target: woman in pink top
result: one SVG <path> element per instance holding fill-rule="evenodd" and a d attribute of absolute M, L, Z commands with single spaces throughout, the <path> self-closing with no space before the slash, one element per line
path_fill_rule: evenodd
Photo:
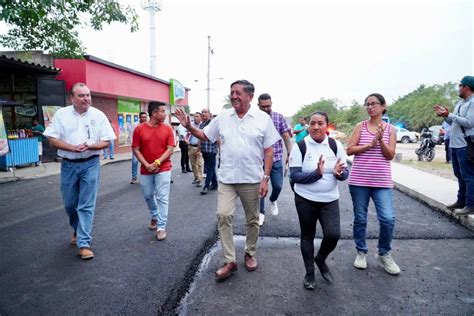
<path fill-rule="evenodd" d="M 390 162 L 395 155 L 396 139 L 396 132 L 395 127 L 382 121 L 382 115 L 388 110 L 384 97 L 377 93 L 368 95 L 364 103 L 370 118 L 357 124 L 347 145 L 347 154 L 354 156 L 349 182 L 350 193 L 352 197 L 354 214 L 353 233 L 357 251 L 357 255 L 354 264 L 356 268 L 367 269 L 367 256 L 368 248 L 366 244 L 366 233 L 368 206 L 370 198 L 373 200 L 380 225 L 378 248 L 378 256 L 388 274 L 400 274 L 400 269 L 393 259 L 390 253 L 395 221 L 395 212 L 392 206 L 392 191 L 393 187 Z"/>

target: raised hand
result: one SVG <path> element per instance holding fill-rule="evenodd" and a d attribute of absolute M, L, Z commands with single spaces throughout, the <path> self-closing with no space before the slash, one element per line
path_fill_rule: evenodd
<path fill-rule="evenodd" d="M 433 106 L 433 108 L 438 116 L 440 116 L 447 117 L 449 114 L 449 110 L 446 106 L 442 106 L 438 104 L 437 104 Z"/>
<path fill-rule="evenodd" d="M 380 123 L 377 127 L 376 134 L 375 138 L 376 136 L 377 141 L 381 141 L 384 133 L 385 127 L 383 124 L 384 123 Z"/>
<path fill-rule="evenodd" d="M 181 109 L 176 109 L 175 113 L 174 114 L 175 116 L 185 128 L 187 128 L 191 126 L 191 123 L 189 118 L 187 114 Z"/>
<path fill-rule="evenodd" d="M 343 161 L 342 163 L 340 158 L 337 158 L 337 159 L 333 172 L 334 177 L 341 176 L 343 172 L 345 167 Z"/>
<path fill-rule="evenodd" d="M 319 176 L 322 176 L 324 171 L 324 166 L 325 160 L 323 159 L 323 155 L 321 155 L 318 161 L 317 165 L 317 169 L 316 171 Z"/>

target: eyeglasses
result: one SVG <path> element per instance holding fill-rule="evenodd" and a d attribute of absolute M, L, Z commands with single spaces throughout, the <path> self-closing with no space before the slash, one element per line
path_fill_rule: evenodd
<path fill-rule="evenodd" d="M 364 106 L 369 107 L 374 107 L 376 105 L 381 105 L 381 103 L 379 102 L 373 102 L 371 103 L 365 103 Z"/>

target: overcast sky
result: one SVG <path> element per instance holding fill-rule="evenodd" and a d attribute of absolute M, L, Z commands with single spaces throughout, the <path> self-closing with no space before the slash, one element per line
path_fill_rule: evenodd
<path fill-rule="evenodd" d="M 229 90 L 230 83 L 238 79 L 247 79 L 256 85 L 255 105 L 259 94 L 266 92 L 271 94 L 275 111 L 291 116 L 303 105 L 325 98 L 337 98 L 341 104 L 350 104 L 353 99 L 362 103 L 365 96 L 373 92 L 383 93 L 389 103 L 423 84 L 429 85 L 459 80 L 466 74 L 474 75 L 474 33 L 473 29 L 474 11 L 473 1 L 378 1 L 230 0 L 201 1 L 191 0 L 163 0 L 163 11 L 156 13 L 157 77 L 164 79 L 175 78 L 191 89 L 190 102 L 192 111 L 199 110 L 206 105 L 207 35 L 211 35 L 214 54 L 211 59 L 211 111 L 218 113 Z M 139 0 L 121 0 L 134 6 L 141 17 L 139 32 L 130 34 L 127 28 L 118 24 L 105 27 L 102 32 L 80 30 L 80 36 L 87 49 L 87 53 L 112 62 L 144 72 L 149 73 L 149 14 L 141 9 Z"/>

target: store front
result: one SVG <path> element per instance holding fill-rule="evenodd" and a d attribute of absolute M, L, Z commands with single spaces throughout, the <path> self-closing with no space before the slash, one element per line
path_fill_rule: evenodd
<path fill-rule="evenodd" d="M 60 70 L 56 68 L 27 62 L 17 58 L 0 55 L 0 152 L 7 147 L 5 154 L 0 156 L 0 169 L 7 169 L 39 162 L 38 139 L 32 132 L 32 119 L 37 119 L 40 125 L 47 126 L 50 119 L 56 110 L 65 105 L 64 81 L 55 79 Z M 45 138 L 41 138 L 43 152 L 42 161 L 50 161 L 56 158 L 55 150 L 51 148 Z"/>
<path fill-rule="evenodd" d="M 133 124 L 137 122 L 140 111 L 146 112 L 149 101 L 161 101 L 167 103 L 168 124 L 176 126 L 176 121 L 172 116 L 176 108 L 188 106 L 188 95 L 189 89 L 181 86 L 181 89 L 176 89 L 175 85 L 180 85 L 178 81 L 172 80 L 168 81 L 145 74 L 132 69 L 115 64 L 90 55 L 85 55 L 83 59 L 54 59 L 54 65 L 62 70 L 57 79 L 65 80 L 66 91 L 70 91 L 73 84 L 79 82 L 85 83 L 91 91 L 92 105 L 105 113 L 118 133 L 115 143 L 116 152 L 131 152 L 131 137 L 130 132 Z M 173 91 L 179 91 L 176 97 Z"/>

